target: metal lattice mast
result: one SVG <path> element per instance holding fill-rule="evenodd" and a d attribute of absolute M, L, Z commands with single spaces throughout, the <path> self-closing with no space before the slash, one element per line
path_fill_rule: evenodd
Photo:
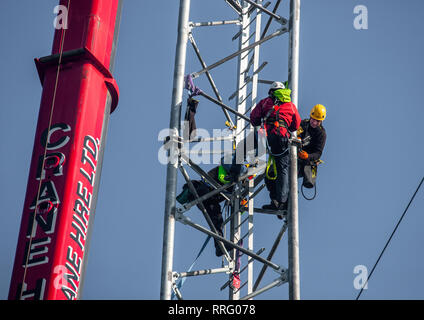
<path fill-rule="evenodd" d="M 298 210 L 298 206 L 297 155 L 297 147 L 293 144 L 290 148 L 290 160 L 291 164 L 290 171 L 290 206 L 288 218 L 289 226 L 288 230 L 289 262 L 289 300 L 300 300 L 299 250 Z M 298 107 L 298 92 L 299 70 L 299 52 L 300 6 L 300 0 L 290 0 L 290 26 L 289 63 L 289 81 L 292 91 L 292 102 Z"/>
<path fill-rule="evenodd" d="M 247 68 L 248 62 L 248 53 L 242 53 L 238 58 L 237 83 L 238 81 L 237 89 L 238 93 L 237 94 L 236 104 L 238 112 L 244 114 L 246 110 L 247 90 L 246 75 L 248 72 Z M 239 212 L 240 208 L 240 197 L 239 188 L 236 188 L 236 196 L 232 205 L 233 218 L 230 225 L 230 237 L 231 241 L 236 243 L 240 240 L 241 234 L 241 213 Z M 242 50 L 249 45 L 250 29 L 249 22 L 250 24 L 250 17 L 248 14 L 248 5 L 245 1 L 242 6 L 242 11 L 240 17 L 241 21 L 239 35 L 239 50 Z M 237 117 L 235 134 L 236 132 L 235 141 L 236 146 L 241 143 L 243 139 L 243 129 L 247 123 L 243 118 Z M 240 290 L 233 290 L 230 285 L 229 290 L 229 300 L 238 300 L 240 297 Z M 236 159 L 237 163 L 242 163 L 244 154 L 242 148 L 236 148 Z M 233 250 L 232 260 L 237 261 L 236 250 Z"/>
<path fill-rule="evenodd" d="M 276 13 L 282 0 L 276 0 L 271 12 L 268 8 L 271 2 L 262 5 L 262 0 L 225 0 L 236 12 L 238 19 L 206 22 L 189 22 L 190 0 L 180 0 L 178 31 L 171 110 L 170 131 L 166 141 L 168 156 L 164 230 L 160 299 L 171 299 L 172 291 L 177 298 L 182 299 L 179 281 L 187 277 L 221 273 L 230 274 L 230 280 L 226 281 L 220 290 L 229 287 L 229 299 L 250 299 L 263 292 L 288 281 L 289 277 L 294 280 L 289 289 L 290 298 L 299 298 L 298 287 L 298 269 L 297 192 L 291 192 L 290 204 L 290 214 L 284 218 L 284 223 L 266 259 L 261 255 L 265 248 L 254 251 L 253 236 L 253 213 L 270 213 L 253 207 L 255 197 L 264 187 L 263 180 L 266 163 L 257 158 L 245 157 L 243 144 L 247 143 L 249 148 L 248 132 L 251 128 L 248 113 L 258 103 L 257 90 L 258 83 L 271 84 L 272 80 L 260 80 L 258 74 L 268 63 L 259 63 L 259 53 L 261 44 L 287 32 L 286 26 L 287 21 Z M 226 137 L 215 137 L 207 141 L 231 140 L 234 144 L 233 154 L 238 162 L 249 161 L 249 171 L 230 184 L 221 185 L 190 158 L 190 154 L 185 152 L 184 144 L 206 141 L 201 138 L 193 140 L 185 137 L 180 124 L 184 86 L 190 93 L 198 95 L 218 105 L 224 113 L 227 127 L 231 129 L 231 134 Z M 173 257 L 175 220 L 215 238 L 224 254 L 221 267 L 194 271 L 180 272 L 173 271 Z M 239 25 L 239 32 L 232 38 L 239 41 L 238 51 L 208 66 L 205 62 L 192 34 L 192 28 L 208 26 L 214 27 L 219 25 Z M 238 58 L 236 91 L 227 99 L 235 99 L 235 109 L 226 105 L 211 74 L 211 70 L 235 58 Z M 206 199 L 219 194 L 226 199 L 225 207 L 230 208 L 224 222 L 229 230 L 229 238 L 219 235 L 213 224 L 203 203 Z M 297 102 L 298 24 L 295 28 L 291 22 L 289 80 Z M 271 261 L 283 235 L 288 227 L 288 220 L 295 224 L 290 227 L 289 252 L 290 271 Z M 178 169 L 196 199 L 179 207 L 176 206 L 176 192 Z M 184 80 L 186 56 L 186 47 L 189 40 L 202 67 L 200 71 L 188 74 Z M 211 186 L 212 191 L 200 197 L 186 168 L 188 168 Z M 199 207 L 207 223 L 206 227 L 192 221 L 184 214 L 194 206 Z M 210 95 L 194 86 L 193 79 L 206 75 L 215 97 Z M 279 275 L 276 279 L 263 287 L 258 287 L 268 266 Z M 258 262 L 262 264 L 261 272 L 254 282 L 253 275 L 253 262 Z M 238 288 L 232 285 L 235 274 L 243 276 L 245 280 Z M 241 267 L 237 264 L 238 260 L 237 252 L 242 253 L 246 263 Z M 279 23 L 279 29 L 268 33 L 272 21 Z M 261 15 L 268 17 L 265 27 L 261 32 Z M 241 207 L 240 200 L 246 200 L 248 206 L 246 210 Z M 298 4 L 299 0 L 292 0 L 291 10 L 297 8 L 293 1 Z M 246 286 L 247 295 L 241 297 L 241 290 Z M 291 155 L 296 157 L 295 147 Z M 292 173 L 297 169 L 292 167 Z M 230 247 L 236 249 L 226 250 Z"/>
<path fill-rule="evenodd" d="M 178 159 L 175 157 L 177 144 L 172 143 L 169 153 L 169 161 L 167 165 L 167 171 L 164 226 L 163 248 L 161 278 L 161 285 L 160 298 L 164 300 L 171 300 L 171 295 L 173 256 L 174 243 L 175 221 L 175 211 L 177 181 Z M 173 87 L 171 107 L 170 122 L 169 126 L 170 130 L 170 138 L 172 142 L 179 138 L 181 111 L 184 83 L 184 77 L 188 31 L 188 27 L 190 7 L 190 0 L 181 0 L 180 3 L 178 27 L 178 32 L 175 61 Z"/>

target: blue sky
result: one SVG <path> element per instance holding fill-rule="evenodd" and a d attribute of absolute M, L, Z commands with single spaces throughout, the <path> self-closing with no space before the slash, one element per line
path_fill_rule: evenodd
<path fill-rule="evenodd" d="M 319 173 L 316 199 L 308 202 L 299 195 L 301 299 L 355 299 L 358 292 L 353 285 L 355 265 L 364 265 L 370 270 L 421 179 L 424 150 L 421 143 L 423 118 L 422 93 L 424 66 L 422 59 L 424 48 L 422 17 L 424 3 L 419 0 L 396 1 L 392 0 L 302 0 L 301 16 L 299 111 L 304 119 L 314 104 L 321 103 L 327 107 L 328 116 L 324 123 L 328 137 Z M 166 168 L 158 162 L 159 132 L 169 124 L 179 1 L 150 1 L 132 0 L 124 2 L 114 75 L 120 88 L 120 102 L 110 121 L 83 295 L 84 299 L 159 299 Z M 3 45 L 0 52 L 2 105 L 0 113 L 0 177 L 0 226 L 0 299 L 7 298 L 28 175 L 41 94 L 42 90 L 32 58 L 50 55 L 53 38 L 53 8 L 58 4 L 58 0 L 28 1 L 7 1 L 0 2 L 0 35 Z M 424 263 L 422 252 L 424 217 L 424 191 L 420 190 L 360 299 L 423 299 Z M 238 31 L 236 25 L 194 29 L 193 34 L 206 63 L 210 64 L 237 50 L 237 42 L 230 39 Z M 262 46 L 260 60 L 269 62 L 260 79 L 287 80 L 288 35 L 283 35 Z M 184 225 L 176 224 L 174 271 L 187 271 L 206 236 Z M 220 274 L 187 279 L 182 290 L 185 299 L 227 299 L 228 290 L 219 291 L 227 276 Z M 192 0 L 190 21 L 236 19 L 235 12 L 222 1 Z M 275 217 L 255 215 L 255 250 L 265 246 L 269 250 L 281 224 Z M 213 70 L 212 74 L 226 103 L 234 108 L 234 100 L 227 101 L 236 86 L 236 59 Z M 201 98 L 197 118 L 199 128 L 224 128 L 224 118 L 219 108 Z M 220 267 L 221 260 L 215 257 L 212 241 L 197 262 L 195 269 Z M 368 10 L 368 30 L 356 30 L 353 25 L 356 5 L 365 5 Z M 257 299 L 288 299 L 288 285 L 284 284 L 261 295 Z M 285 236 L 273 261 L 287 267 L 287 240 Z M 201 70 L 192 49 L 188 45 L 186 73 Z M 188 214 L 192 219 L 206 225 L 198 209 L 194 208 Z M 255 207 L 268 202 L 268 195 L 264 190 L 257 198 Z M 195 84 L 211 93 L 204 78 L 200 77 Z M 279 14 L 288 17 L 288 1 L 283 1 Z M 269 270 L 262 284 L 276 279 L 277 274 Z M 260 84 L 259 97 L 265 97 L 269 87 Z M 178 191 L 184 182 L 181 174 L 178 178 Z M 255 276 L 262 265 L 255 264 Z M 272 23 L 270 32 L 279 26 Z"/>

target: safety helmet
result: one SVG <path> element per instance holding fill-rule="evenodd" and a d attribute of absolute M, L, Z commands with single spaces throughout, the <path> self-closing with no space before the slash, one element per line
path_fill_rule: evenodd
<path fill-rule="evenodd" d="M 326 117 L 326 109 L 322 104 L 318 104 L 314 106 L 311 111 L 310 116 L 312 118 L 319 121 L 323 121 Z"/>
<path fill-rule="evenodd" d="M 276 81 L 272 83 L 270 87 L 270 90 L 283 89 L 285 89 L 285 87 L 283 83 L 281 82 Z"/>

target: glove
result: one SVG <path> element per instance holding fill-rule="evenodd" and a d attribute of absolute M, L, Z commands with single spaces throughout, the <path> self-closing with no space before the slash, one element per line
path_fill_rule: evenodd
<path fill-rule="evenodd" d="M 298 157 L 303 160 L 307 160 L 309 156 L 307 152 L 303 150 L 299 152 L 298 153 Z"/>
<path fill-rule="evenodd" d="M 303 146 L 302 145 L 302 139 L 298 136 L 294 138 L 293 139 L 292 141 L 299 147 Z"/>
<path fill-rule="evenodd" d="M 299 139 L 299 137 L 304 131 L 302 127 L 300 126 L 297 131 L 297 136 Z"/>

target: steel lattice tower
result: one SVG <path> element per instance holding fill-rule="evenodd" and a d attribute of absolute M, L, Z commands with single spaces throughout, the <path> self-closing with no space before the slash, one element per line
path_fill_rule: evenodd
<path fill-rule="evenodd" d="M 227 137 L 211 139 L 229 140 L 236 146 L 241 144 L 246 131 L 254 132 L 247 115 L 259 101 L 257 95 L 258 83 L 270 84 L 274 81 L 259 79 L 260 71 L 266 66 L 267 62 L 260 64 L 260 44 L 285 34 L 289 33 L 288 79 L 292 93 L 292 101 L 297 107 L 298 99 L 298 72 L 300 0 L 290 0 L 290 18 L 286 19 L 277 14 L 281 0 L 272 1 L 252 0 L 224 0 L 235 12 L 237 19 L 205 22 L 190 22 L 190 0 L 180 0 L 177 43 L 176 49 L 169 132 L 166 142 L 168 155 L 163 243 L 160 299 L 170 300 L 173 292 L 178 299 L 183 297 L 177 286 L 177 280 L 185 277 L 218 273 L 230 273 L 230 279 L 223 287 L 229 286 L 229 299 L 250 299 L 259 294 L 283 283 L 289 282 L 289 299 L 300 299 L 299 282 L 298 213 L 297 170 L 297 147 L 292 143 L 290 147 L 290 160 L 291 158 L 289 209 L 284 218 L 282 226 L 266 258 L 261 256 L 263 249 L 255 252 L 253 242 L 253 221 L 254 213 L 266 213 L 262 210 L 254 207 L 254 198 L 264 187 L 263 180 L 266 163 L 257 158 L 250 161 L 249 171 L 234 182 L 221 186 L 184 152 L 184 144 L 199 142 L 203 140 L 189 141 L 182 132 L 181 115 L 185 88 L 216 104 L 223 111 L 230 133 Z M 198 230 L 215 238 L 224 252 L 222 268 L 183 272 L 173 271 L 174 238 L 176 221 Z M 238 39 L 238 51 L 208 66 L 203 59 L 192 32 L 195 27 L 214 27 L 218 25 L 234 25 L 240 27 L 233 39 Z M 232 108 L 225 104 L 211 75 L 211 70 L 233 59 L 237 59 L 237 90 L 228 99 L 235 99 L 236 108 Z M 229 214 L 224 219 L 229 232 L 227 236 L 219 236 L 201 201 L 219 193 L 225 197 Z M 178 170 L 197 199 L 181 206 L 176 203 Z M 271 261 L 284 233 L 288 228 L 288 267 L 285 268 Z M 215 190 L 199 198 L 187 171 L 187 166 Z M 187 47 L 190 42 L 202 67 L 199 72 L 186 72 Z M 209 226 L 205 227 L 192 221 L 184 213 L 198 204 Z M 206 77 L 214 93 L 215 97 L 197 89 L 193 84 L 193 80 L 202 76 Z M 258 287 L 267 268 L 273 269 L 279 276 L 266 286 Z M 238 289 L 230 285 L 233 277 L 247 269 L 247 279 Z M 248 264 L 238 269 L 236 252 L 240 252 L 248 257 Z M 259 262 L 263 265 L 257 279 L 253 279 L 253 262 Z M 240 205 L 240 199 L 246 199 L 248 216 L 242 218 L 243 209 Z M 247 247 L 240 245 L 239 240 L 247 238 Z M 277 30 L 268 32 L 272 23 L 277 26 Z M 230 186 L 233 190 L 231 194 L 224 193 Z M 238 146 L 234 147 L 233 153 L 237 157 Z M 227 251 L 228 246 L 237 249 Z M 267 22 L 262 26 L 262 18 Z M 247 293 L 241 296 L 242 289 Z"/>

